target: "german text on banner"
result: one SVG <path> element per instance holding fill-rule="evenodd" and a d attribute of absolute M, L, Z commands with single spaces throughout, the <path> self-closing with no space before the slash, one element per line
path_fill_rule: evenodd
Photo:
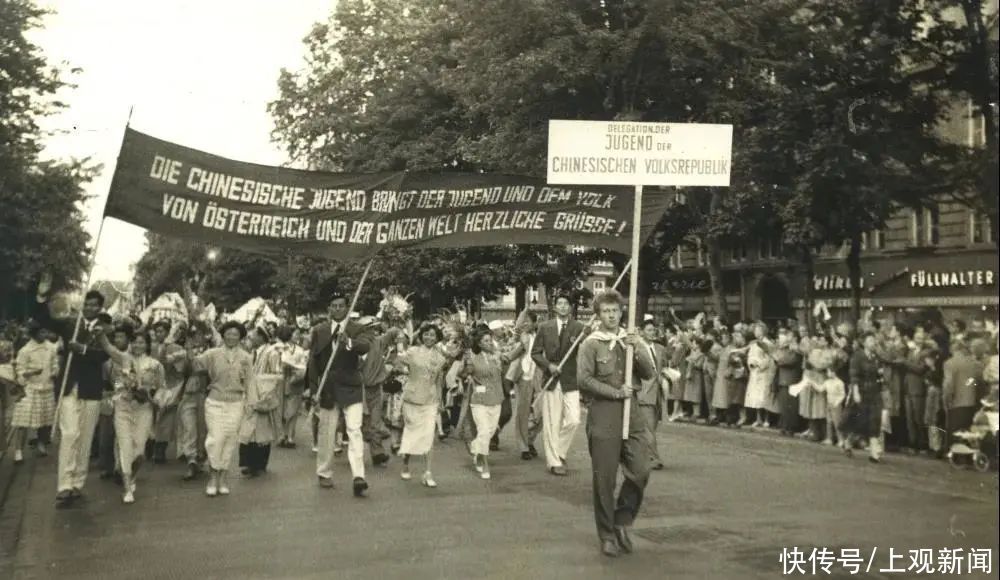
<path fill-rule="evenodd" d="M 385 247 L 429 248 L 521 244 L 581 245 L 629 253 L 633 193 L 623 188 L 547 186 L 544 180 L 518 176 L 466 173 L 412 173 L 352 174 L 317 172 L 265 166 L 234 161 L 170 143 L 127 129 L 112 184 L 105 214 L 168 236 L 267 254 L 292 253 L 341 260 L 363 260 Z M 641 233 L 645 241 L 666 209 L 667 196 L 653 196 L 644 203 Z"/>

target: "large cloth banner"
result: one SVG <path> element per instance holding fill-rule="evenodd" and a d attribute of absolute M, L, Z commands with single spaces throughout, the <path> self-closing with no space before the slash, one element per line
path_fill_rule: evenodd
<path fill-rule="evenodd" d="M 633 192 L 621 187 L 567 187 L 546 185 L 544 180 L 518 176 L 468 173 L 404 173 L 352 174 L 303 171 L 234 161 L 167 142 L 127 129 L 104 214 L 164 235 L 267 254 L 298 254 L 341 260 L 367 259 L 385 247 L 429 248 L 524 244 L 579 245 L 629 253 Z M 643 241 L 650 235 L 667 207 L 667 196 L 648 196 L 644 203 L 641 230 Z"/>

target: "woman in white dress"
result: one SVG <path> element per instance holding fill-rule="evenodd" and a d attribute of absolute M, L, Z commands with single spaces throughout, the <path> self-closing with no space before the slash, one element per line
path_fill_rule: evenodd
<path fill-rule="evenodd" d="M 407 348 L 404 335 L 400 334 L 401 340 L 398 350 L 397 364 L 405 366 L 407 379 L 403 387 L 403 401 L 402 412 L 404 424 L 399 453 L 403 460 L 402 480 L 411 480 L 410 459 L 412 455 L 423 455 L 425 459 L 425 469 L 422 479 L 423 486 L 437 487 L 432 475 L 431 454 L 435 438 L 441 392 L 440 386 L 443 375 L 458 353 L 457 348 L 449 349 L 448 356 L 435 346 L 444 338 L 441 329 L 434 325 L 424 325 L 417 331 L 414 345 Z"/>
<path fill-rule="evenodd" d="M 778 411 L 772 387 L 777 369 L 771 354 L 774 344 L 767 338 L 768 328 L 762 321 L 755 325 L 753 330 L 755 339 L 749 350 L 748 357 L 749 377 L 744 405 L 746 409 L 756 409 L 756 418 L 752 426 L 756 428 L 762 427 L 770 428 L 770 421 L 768 413 Z"/>
<path fill-rule="evenodd" d="M 165 372 L 162 364 L 150 355 L 151 340 L 148 334 L 142 332 L 133 334 L 130 329 L 125 331 L 129 338 L 129 347 L 127 352 L 118 349 L 109 341 L 105 333 L 100 336 L 102 346 L 110 357 L 109 377 L 114 389 L 112 400 L 114 407 L 113 419 L 120 467 L 125 488 L 123 502 L 127 504 L 133 503 L 136 489 L 136 474 L 144 459 L 144 448 L 153 428 L 153 407 L 151 403 L 151 393 L 165 387 Z"/>
<path fill-rule="evenodd" d="M 476 436 L 469 446 L 474 458 L 474 467 L 483 479 L 490 479 L 491 475 L 487 459 L 490 449 L 490 442 L 498 427 L 504 395 L 503 379 L 506 366 L 510 359 L 499 353 L 491 331 L 483 328 L 474 335 L 471 352 L 465 360 L 463 376 L 471 381 L 470 398 L 470 410 L 476 429 Z"/>
<path fill-rule="evenodd" d="M 23 449 L 26 445 L 28 431 L 41 429 L 53 425 L 55 406 L 53 387 L 53 380 L 58 376 L 59 366 L 55 349 L 46 339 L 44 329 L 36 323 L 32 323 L 28 329 L 30 340 L 18 353 L 15 362 L 16 377 L 19 385 L 23 386 L 24 396 L 13 407 L 11 422 L 13 439 L 15 444 L 14 460 L 17 465 L 23 461 Z M 40 456 L 46 452 L 40 436 L 37 450 Z"/>

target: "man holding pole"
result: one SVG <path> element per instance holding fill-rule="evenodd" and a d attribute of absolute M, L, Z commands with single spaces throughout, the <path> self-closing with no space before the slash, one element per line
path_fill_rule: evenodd
<path fill-rule="evenodd" d="M 58 507 L 67 507 L 75 500 L 81 497 L 88 473 L 91 448 L 96 427 L 100 414 L 100 405 L 104 390 L 103 365 L 109 356 L 95 342 L 100 323 L 99 316 L 104 306 L 104 296 L 96 291 L 90 291 L 85 296 L 81 317 L 74 320 L 75 326 L 68 320 L 58 320 L 51 318 L 48 309 L 48 284 L 39 284 L 35 317 L 41 324 L 59 335 L 67 346 L 68 355 L 61 386 L 57 417 L 60 440 L 58 459 L 58 489 L 56 498 Z"/>
<path fill-rule="evenodd" d="M 638 405 L 627 405 L 634 393 L 633 386 L 655 377 L 655 367 L 648 345 L 634 332 L 626 333 L 621 327 L 623 298 L 614 290 L 600 294 L 595 298 L 593 308 L 601 325 L 582 342 L 577 359 L 577 376 L 580 389 L 593 398 L 588 415 L 587 432 L 593 472 L 593 497 L 596 523 L 602 551 L 607 556 L 616 558 L 621 552 L 630 553 L 633 547 L 628 531 L 637 516 L 649 476 L 652 448 L 643 416 Z M 615 492 L 619 465 L 623 466 L 624 480 L 616 501 Z M 627 366 L 634 370 L 632 380 L 626 380 Z M 627 364 L 627 359 L 633 352 L 635 364 Z M 627 410 L 627 438 L 623 438 Z"/>
<path fill-rule="evenodd" d="M 339 418 L 343 413 L 348 439 L 348 457 L 353 477 L 354 496 L 363 497 L 369 487 L 365 479 L 364 444 L 362 429 L 364 409 L 362 358 L 370 349 L 374 336 L 370 329 L 348 318 L 350 310 L 346 296 L 336 294 L 331 301 L 329 309 L 330 320 L 314 327 L 310 342 L 310 354 L 307 370 L 307 384 L 310 391 L 317 393 L 319 426 L 317 464 L 317 474 L 321 488 L 332 488 L 335 439 Z"/>
<path fill-rule="evenodd" d="M 545 390 L 542 394 L 543 441 L 548 469 L 554 476 L 567 476 L 565 463 L 568 451 L 580 422 L 580 401 L 577 383 L 576 354 L 571 352 L 576 343 L 576 339 L 584 330 L 583 324 L 571 318 L 572 304 L 568 296 L 560 295 L 555 298 L 555 318 L 544 323 L 539 327 L 531 353 L 533 360 L 543 372 Z"/>

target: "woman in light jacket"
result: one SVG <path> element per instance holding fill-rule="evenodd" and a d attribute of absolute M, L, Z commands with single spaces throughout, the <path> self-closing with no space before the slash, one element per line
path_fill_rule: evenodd
<path fill-rule="evenodd" d="M 243 419 L 245 394 L 253 372 L 251 355 L 241 347 L 241 342 L 247 334 L 243 325 L 237 322 L 228 322 L 220 328 L 224 346 L 210 349 L 194 359 L 194 370 L 208 376 L 208 393 L 205 403 L 206 435 L 205 446 L 211 472 L 206 489 L 206 496 L 230 495 L 227 476 L 238 447 L 239 429 Z"/>
<path fill-rule="evenodd" d="M 27 330 L 31 340 L 19 350 L 13 366 L 18 384 L 23 387 L 24 397 L 14 404 L 11 420 L 12 436 L 15 442 L 14 460 L 17 465 L 23 461 L 23 449 L 27 443 L 27 430 L 40 430 L 53 424 L 55 405 L 53 393 L 53 380 L 58 376 L 59 366 L 55 349 L 46 341 L 44 329 L 36 323 L 32 323 Z M 38 437 L 38 454 L 43 455 L 45 451 L 42 437 Z M 7 439 L 0 439 L 0 445 L 6 446 Z M 4 427 L 0 425 L 0 435 Z"/>
<path fill-rule="evenodd" d="M 242 473 L 249 477 L 254 477 L 266 471 L 270 456 L 272 443 L 277 439 L 280 432 L 279 395 L 283 387 L 283 370 L 282 354 L 286 345 L 280 340 L 274 344 L 269 344 L 271 339 L 270 334 L 262 328 L 256 328 L 251 335 L 257 347 L 252 377 L 248 385 L 244 405 L 244 414 L 240 430 L 239 460 Z"/>
<path fill-rule="evenodd" d="M 474 467 L 480 474 L 482 479 L 490 479 L 491 475 L 487 459 L 489 454 L 490 441 L 497 429 L 504 396 L 502 383 L 506 366 L 509 362 L 498 350 L 493 334 L 489 329 L 483 328 L 474 335 L 470 354 L 466 356 L 463 376 L 471 382 L 470 397 L 470 409 L 476 429 L 476 438 L 471 442 L 470 449 L 474 457 Z"/>
<path fill-rule="evenodd" d="M 744 406 L 748 409 L 756 409 L 756 418 L 752 427 L 771 428 L 769 413 L 778 411 L 773 390 L 773 385 L 776 372 L 776 366 L 771 354 L 774 344 L 767 338 L 768 330 L 766 324 L 760 322 L 755 325 L 753 330 L 755 339 L 750 347 L 747 361 L 750 372 Z"/>
<path fill-rule="evenodd" d="M 113 419 L 120 466 L 125 490 L 122 502 L 129 504 L 134 502 L 137 472 L 143 462 L 146 443 L 152 432 L 153 420 L 152 392 L 165 387 L 165 372 L 162 364 L 150 355 L 152 342 L 148 334 L 141 332 L 133 334 L 128 328 L 125 333 L 130 336 L 128 352 L 119 350 L 108 339 L 106 334 L 100 334 L 101 344 L 110 357 L 109 376 L 114 389 L 112 399 L 114 407 Z"/>
<path fill-rule="evenodd" d="M 403 387 L 403 403 L 402 412 L 404 424 L 399 453 L 403 460 L 402 480 L 411 480 L 410 459 L 412 455 L 423 455 L 425 459 L 425 469 L 421 484 L 433 488 L 438 486 L 432 476 L 431 453 L 435 437 L 441 393 L 440 385 L 445 371 L 454 361 L 435 346 L 444 338 L 441 329 L 434 325 L 426 324 L 418 330 L 414 339 L 414 345 L 407 348 L 404 333 L 399 334 L 401 341 L 398 348 L 397 364 L 404 367 L 407 379 Z"/>

